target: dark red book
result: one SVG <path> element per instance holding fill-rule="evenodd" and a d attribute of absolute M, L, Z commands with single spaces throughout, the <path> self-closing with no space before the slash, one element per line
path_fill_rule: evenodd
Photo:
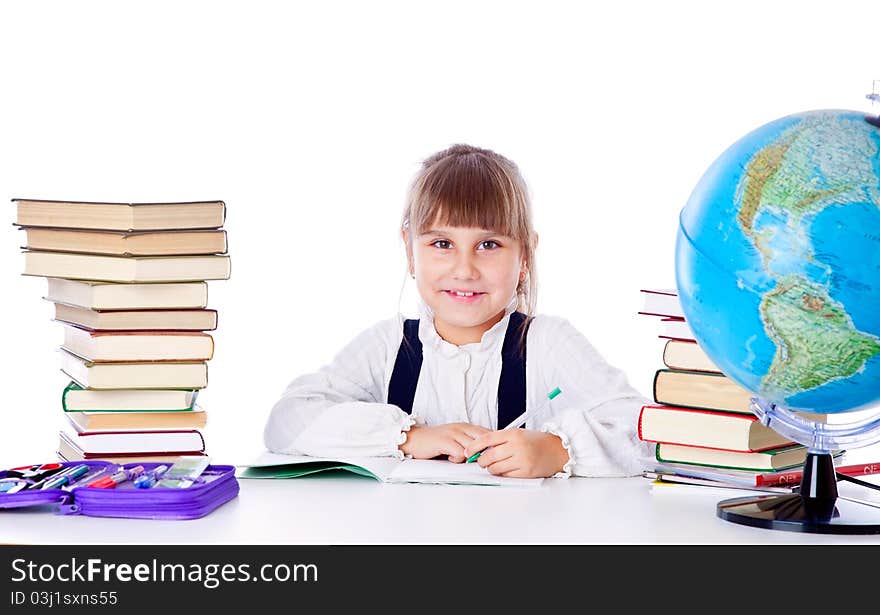
<path fill-rule="evenodd" d="M 750 488 L 759 487 L 781 487 L 797 485 L 801 482 L 803 474 L 802 468 L 796 468 L 772 472 L 739 471 L 708 467 L 699 467 L 687 464 L 667 463 L 655 465 L 654 471 L 662 477 L 668 475 L 701 479 L 729 485 L 739 485 Z M 851 464 L 835 467 L 835 472 L 848 476 L 864 476 L 880 473 L 880 461 L 858 464 Z"/>
<path fill-rule="evenodd" d="M 68 450 L 80 458 L 106 458 L 106 456 L 121 456 L 151 454 L 176 455 L 201 454 L 205 449 L 205 443 L 202 435 L 198 430 L 112 431 L 60 431 L 60 450 Z"/>
<path fill-rule="evenodd" d="M 794 444 L 794 442 L 768 427 L 760 423 L 755 415 L 688 408 L 658 404 L 642 406 L 638 422 L 638 437 L 644 441 L 745 452 L 752 452 L 768 450 Z"/>

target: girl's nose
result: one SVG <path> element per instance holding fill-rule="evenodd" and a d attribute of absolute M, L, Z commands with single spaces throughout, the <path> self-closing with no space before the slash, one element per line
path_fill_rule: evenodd
<path fill-rule="evenodd" d="M 469 280 L 479 278 L 479 271 L 476 266 L 474 255 L 469 253 L 462 253 L 456 258 L 452 274 L 455 279 L 465 279 Z"/>

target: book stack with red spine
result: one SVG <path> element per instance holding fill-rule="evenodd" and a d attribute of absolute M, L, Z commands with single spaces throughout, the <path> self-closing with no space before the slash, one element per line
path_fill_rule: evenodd
<path fill-rule="evenodd" d="M 657 466 L 652 474 L 688 476 L 753 487 L 790 484 L 806 458 L 806 448 L 760 423 L 750 408 L 751 393 L 726 376 L 700 347 L 686 321 L 676 291 L 671 289 L 641 289 L 643 304 L 639 314 L 656 318 L 660 326 L 659 338 L 663 340 L 662 367 L 655 371 L 653 383 L 653 404 L 645 405 L 640 412 L 638 434 L 643 441 L 655 443 Z M 784 475 L 778 482 L 771 478 Z M 810 415 L 821 420 L 820 415 Z"/>
<path fill-rule="evenodd" d="M 16 225 L 26 233 L 24 275 L 45 277 L 49 286 L 45 298 L 54 304 L 54 320 L 62 325 L 61 370 L 69 380 L 61 395 L 65 426 L 59 433 L 58 456 L 65 460 L 100 459 L 123 463 L 147 461 L 174 462 L 179 456 L 207 454 L 203 432 L 207 412 L 196 403 L 199 391 L 208 386 L 207 363 L 214 355 L 214 339 L 208 332 L 217 329 L 217 311 L 207 308 L 207 281 L 229 279 L 230 267 L 224 223 L 226 210 L 224 201 L 157 203 L 129 203 L 12 199 L 17 207 Z"/>

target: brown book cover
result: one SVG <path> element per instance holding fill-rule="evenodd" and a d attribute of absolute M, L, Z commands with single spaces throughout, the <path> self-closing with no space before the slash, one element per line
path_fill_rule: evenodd
<path fill-rule="evenodd" d="M 228 279 L 231 271 L 231 261 L 229 255 L 169 256 L 116 256 L 63 252 L 35 251 L 24 251 L 25 263 L 24 275 L 82 280 L 116 282 L 184 282 Z"/>
<path fill-rule="evenodd" d="M 662 360 L 668 368 L 677 370 L 722 373 L 720 369 L 706 354 L 695 341 L 676 339 L 667 339 L 664 345 Z"/>
<path fill-rule="evenodd" d="M 202 389 L 208 385 L 208 367 L 206 362 L 192 361 L 130 362 L 98 363 L 89 361 L 60 347 L 61 371 L 84 388 L 95 389 Z"/>
<path fill-rule="evenodd" d="M 225 203 L 221 201 L 209 201 L 142 203 L 78 201 L 14 198 L 13 202 L 17 207 L 17 226 L 24 226 L 127 231 L 220 228 L 225 220 Z"/>
<path fill-rule="evenodd" d="M 65 415 L 76 431 L 115 431 L 166 430 L 199 429 L 205 427 L 207 420 L 207 413 L 201 409 L 195 409 L 190 411 L 150 412 L 127 411 L 121 412 L 67 412 Z"/>
<path fill-rule="evenodd" d="M 770 428 L 760 423 L 755 415 L 749 414 L 711 410 L 700 410 L 675 406 L 655 405 L 643 405 L 639 414 L 637 435 L 643 441 L 703 447 L 744 452 L 752 452 L 766 450 L 794 444 L 794 442 Z"/>
<path fill-rule="evenodd" d="M 64 323 L 64 335 L 63 348 L 92 362 L 137 362 L 160 361 L 208 361 L 213 357 L 214 347 L 213 339 L 210 334 L 199 332 L 169 331 L 95 331 Z"/>
<path fill-rule="evenodd" d="M 50 228 L 46 227 L 19 227 L 26 232 L 26 245 L 22 248 L 32 250 L 97 254 L 124 256 L 166 256 L 223 254 L 227 252 L 227 236 L 225 230 L 179 230 L 157 231 L 136 231 L 132 232 Z"/>
<path fill-rule="evenodd" d="M 194 331 L 208 331 L 217 329 L 218 316 L 217 311 L 212 309 L 154 310 L 95 310 L 58 303 L 54 303 L 55 311 L 54 320 L 72 324 L 91 330 L 113 330 L 148 331 L 169 330 Z"/>
<path fill-rule="evenodd" d="M 661 369 L 656 371 L 653 386 L 654 401 L 659 404 L 713 410 L 724 410 L 734 412 L 751 413 L 750 400 L 753 394 L 739 385 L 723 374 L 706 372 Z"/>
<path fill-rule="evenodd" d="M 138 283 L 124 284 L 64 279 L 60 278 L 47 278 L 47 293 L 43 298 L 49 301 L 88 309 L 101 310 L 199 309 L 206 308 L 208 300 L 208 286 L 206 282 L 154 283 Z"/>
<path fill-rule="evenodd" d="M 722 373 L 661 369 L 656 371 L 653 384 L 653 393 L 655 404 L 707 410 L 725 411 L 739 413 L 754 414 L 751 408 L 751 398 L 755 395 Z M 815 413 L 798 412 L 799 415 L 814 421 L 827 422 L 827 415 Z"/>

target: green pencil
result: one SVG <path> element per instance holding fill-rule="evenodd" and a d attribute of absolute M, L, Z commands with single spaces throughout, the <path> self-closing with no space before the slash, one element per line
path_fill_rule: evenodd
<path fill-rule="evenodd" d="M 519 427 L 524 424 L 532 415 L 545 408 L 550 402 L 552 400 L 562 392 L 560 388 L 556 387 L 547 395 L 547 398 L 541 406 L 528 410 L 515 419 L 503 429 L 514 429 Z M 469 457 L 466 461 L 466 463 L 470 463 L 478 459 L 481 454 L 485 449 L 482 450 Z"/>

